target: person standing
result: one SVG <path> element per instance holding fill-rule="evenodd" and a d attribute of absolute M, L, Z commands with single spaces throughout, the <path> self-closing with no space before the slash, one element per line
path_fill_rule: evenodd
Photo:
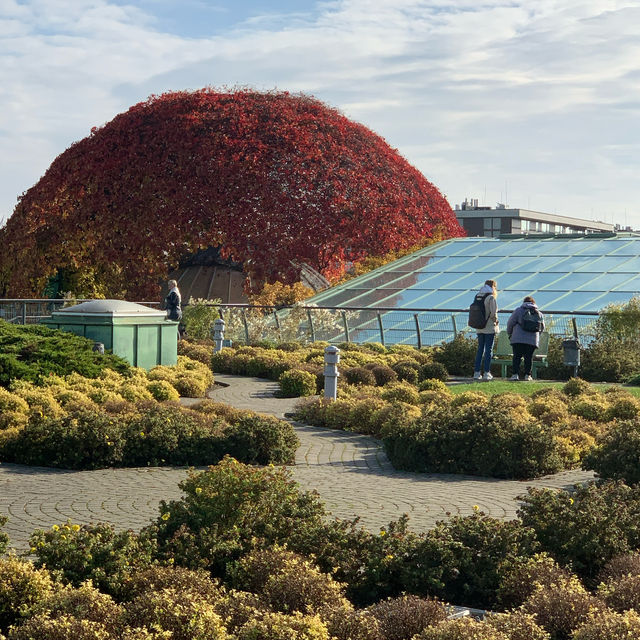
<path fill-rule="evenodd" d="M 480 380 L 489 381 L 493 379 L 490 369 L 494 339 L 499 330 L 497 298 L 497 284 L 495 280 L 489 279 L 485 283 L 476 296 L 476 301 L 483 296 L 485 322 L 483 327 L 476 328 L 478 341 L 478 345 L 474 367 L 474 380 Z M 484 375 L 481 373 L 484 368 Z"/>
<path fill-rule="evenodd" d="M 529 381 L 533 379 L 531 375 L 533 355 L 539 344 L 539 337 L 544 328 L 544 319 L 537 306 L 534 299 L 530 296 L 526 296 L 521 306 L 514 310 L 507 323 L 507 331 L 513 351 L 513 358 L 512 362 L 513 374 L 510 380 L 519 381 L 519 373 L 521 361 L 524 360 L 524 375 L 523 380 Z"/>
<path fill-rule="evenodd" d="M 169 291 L 164 301 L 165 303 L 165 308 L 167 312 L 167 319 L 179 322 L 182 318 L 181 295 L 176 280 L 169 280 L 167 284 L 168 284 Z M 179 332 L 179 338 L 180 336 L 180 330 Z"/>

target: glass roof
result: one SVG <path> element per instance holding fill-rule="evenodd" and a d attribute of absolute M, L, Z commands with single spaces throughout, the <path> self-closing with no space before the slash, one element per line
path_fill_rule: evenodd
<path fill-rule="evenodd" d="M 624 302 L 640 292 L 640 235 L 593 234 L 580 237 L 544 237 L 458 238 L 438 243 L 314 296 L 308 302 L 321 306 L 410 309 L 465 309 L 486 279 L 492 278 L 498 281 L 499 305 L 504 311 L 518 306 L 525 295 L 532 295 L 543 311 L 561 313 L 579 311 L 596 313 L 608 304 Z"/>

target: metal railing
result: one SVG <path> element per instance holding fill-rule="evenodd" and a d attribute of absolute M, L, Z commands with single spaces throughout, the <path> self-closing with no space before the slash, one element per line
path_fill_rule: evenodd
<path fill-rule="evenodd" d="M 459 334 L 475 335 L 475 331 L 467 325 L 468 309 L 402 309 L 392 308 L 326 307 L 297 305 L 289 307 L 272 307 L 232 304 L 216 305 L 217 311 L 226 323 L 225 337 L 246 343 L 254 343 L 261 340 L 314 342 L 323 341 L 332 343 L 351 342 L 360 343 L 377 342 L 383 345 L 404 344 L 420 347 L 452 341 Z M 586 344 L 593 339 L 595 321 L 599 315 L 589 312 L 554 310 L 544 312 L 546 328 L 553 335 L 574 337 Z M 512 310 L 503 310 L 498 313 L 501 327 L 505 328 Z"/>
<path fill-rule="evenodd" d="M 16 324 L 37 324 L 42 318 L 51 316 L 52 312 L 61 309 L 63 307 L 90 301 L 91 299 L 70 298 L 58 299 L 35 298 L 33 299 L 0 299 L 0 319 Z M 159 302 L 140 302 L 139 304 L 152 307 L 161 305 Z"/>
<path fill-rule="evenodd" d="M 460 334 L 475 334 L 474 330 L 467 326 L 468 309 L 375 308 L 314 306 L 301 304 L 284 307 L 262 306 L 243 304 L 212 304 L 213 316 L 218 315 L 226 321 L 225 337 L 236 342 L 253 343 L 263 340 L 312 342 L 323 341 L 332 343 L 353 342 L 357 343 L 376 342 L 383 345 L 404 344 L 419 347 L 448 342 Z M 88 300 L 82 299 L 0 299 L 0 318 L 18 324 L 33 324 L 64 306 Z M 547 330 L 554 335 L 575 337 L 584 344 L 592 339 L 597 313 L 559 310 L 543 310 Z M 499 315 L 500 324 L 503 329 L 512 310 L 500 310 Z M 159 307 L 159 302 L 141 302 L 146 306 Z"/>

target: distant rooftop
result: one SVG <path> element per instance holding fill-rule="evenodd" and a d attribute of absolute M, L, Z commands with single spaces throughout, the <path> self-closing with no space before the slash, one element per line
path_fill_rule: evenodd
<path fill-rule="evenodd" d="M 455 205 L 455 215 L 469 236 L 496 237 L 501 234 L 522 233 L 583 233 L 612 232 L 616 229 L 613 224 L 518 208 L 509 208 L 505 205 L 499 203 L 496 208 L 478 205 L 478 200 L 465 200 L 461 205 Z"/>

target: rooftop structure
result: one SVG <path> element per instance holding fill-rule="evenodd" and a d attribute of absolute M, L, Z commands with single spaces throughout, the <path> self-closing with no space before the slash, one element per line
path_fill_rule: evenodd
<path fill-rule="evenodd" d="M 614 232 L 614 225 L 606 223 L 587 220 L 517 208 L 508 208 L 504 205 L 500 204 L 494 209 L 490 207 L 478 205 L 478 200 L 466 200 L 460 205 L 455 205 L 455 213 L 458 220 L 469 236 L 495 237 L 504 234 L 590 233 Z"/>

